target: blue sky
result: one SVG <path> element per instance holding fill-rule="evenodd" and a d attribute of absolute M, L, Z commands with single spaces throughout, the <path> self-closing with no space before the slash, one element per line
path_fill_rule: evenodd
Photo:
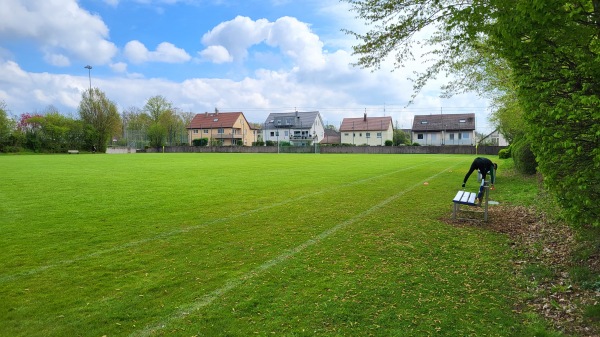
<path fill-rule="evenodd" d="M 413 85 L 408 80 L 414 70 L 425 68 L 418 60 L 412 61 L 407 68 L 393 70 L 393 60 L 385 61 L 381 70 L 373 71 L 351 66 L 356 59 L 350 48 L 357 41 L 342 32 L 343 28 L 360 31 L 364 28 L 346 3 L 335 0 L 98 0 L 3 0 L 0 4 L 0 100 L 5 102 L 12 115 L 44 111 L 51 105 L 66 114 L 76 115 L 82 92 L 89 87 L 88 70 L 83 67 L 91 64 L 91 83 L 102 90 L 122 110 L 133 107 L 142 108 L 149 97 L 162 95 L 180 110 L 199 113 L 217 108 L 221 111 L 242 111 L 251 122 L 262 122 L 272 112 L 319 110 L 326 122 L 338 125 L 344 117 L 360 117 L 365 112 L 370 116 L 392 116 L 399 126 L 409 128 L 414 114 L 476 112 L 478 132 L 492 132 L 487 117 L 487 102 L 469 94 L 443 99 L 439 98 L 439 88 L 444 79 L 432 82 L 408 108 Z"/>

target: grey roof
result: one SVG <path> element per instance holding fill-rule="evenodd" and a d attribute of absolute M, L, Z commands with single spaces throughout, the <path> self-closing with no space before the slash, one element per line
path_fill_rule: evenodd
<path fill-rule="evenodd" d="M 468 113 L 466 114 L 445 114 L 423 115 L 415 115 L 413 123 L 412 131 L 438 131 L 465 130 L 470 131 L 475 130 L 475 113 Z"/>
<path fill-rule="evenodd" d="M 264 124 L 265 129 L 287 128 L 302 129 L 310 129 L 314 123 L 317 118 L 320 118 L 320 115 L 318 111 L 312 111 L 310 112 L 299 112 L 277 113 L 270 113 L 266 120 Z"/>

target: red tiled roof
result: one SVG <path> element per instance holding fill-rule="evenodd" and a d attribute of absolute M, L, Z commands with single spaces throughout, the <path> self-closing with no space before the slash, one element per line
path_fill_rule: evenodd
<path fill-rule="evenodd" d="M 344 118 L 340 127 L 340 131 L 383 131 L 387 130 L 392 122 L 392 118 L 390 116 L 386 117 L 366 117 L 358 118 Z"/>
<path fill-rule="evenodd" d="M 227 128 L 232 128 L 240 116 L 245 119 L 245 118 L 242 112 L 219 112 L 217 113 L 206 113 L 196 114 L 192 120 L 187 128 L 190 129 L 204 129 Z"/>

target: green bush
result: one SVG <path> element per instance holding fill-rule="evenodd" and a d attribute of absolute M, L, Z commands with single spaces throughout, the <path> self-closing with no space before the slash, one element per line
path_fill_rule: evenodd
<path fill-rule="evenodd" d="M 500 160 L 501 159 L 506 159 L 511 158 L 511 149 L 512 148 L 508 147 L 504 149 L 501 149 L 498 154 Z"/>
<path fill-rule="evenodd" d="M 537 168 L 537 164 L 535 156 L 531 150 L 531 144 L 527 139 L 523 138 L 518 140 L 512 145 L 512 149 L 511 153 L 514 160 L 515 167 L 517 171 L 523 174 L 527 174 L 531 175 L 536 173 Z"/>
<path fill-rule="evenodd" d="M 414 146 L 421 146 L 421 144 L 416 142 L 415 142 L 410 145 Z"/>
<path fill-rule="evenodd" d="M 194 147 L 195 146 L 207 146 L 208 142 L 208 139 L 206 138 L 201 138 L 199 139 L 194 139 L 192 142 Z"/>
<path fill-rule="evenodd" d="M 385 146 L 393 146 L 393 141 L 391 140 L 386 140 L 385 142 Z"/>
<path fill-rule="evenodd" d="M 252 145 L 255 146 L 265 146 L 265 142 L 263 141 L 256 141 L 255 143 L 254 141 Z"/>
<path fill-rule="evenodd" d="M 277 145 L 275 141 L 269 140 L 266 141 L 266 146 L 275 146 Z"/>

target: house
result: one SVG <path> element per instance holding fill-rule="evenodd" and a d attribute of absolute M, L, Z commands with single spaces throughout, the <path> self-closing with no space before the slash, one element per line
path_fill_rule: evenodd
<path fill-rule="evenodd" d="M 263 138 L 265 142 L 271 141 L 276 142 L 289 142 L 294 146 L 307 146 L 312 144 L 321 142 L 324 137 L 324 128 L 322 118 L 318 111 L 306 112 L 300 112 L 296 111 L 287 113 L 270 113 L 264 124 L 263 133 Z"/>
<path fill-rule="evenodd" d="M 225 146 L 233 146 L 237 145 L 250 146 L 256 141 L 257 132 L 250 125 L 242 112 L 219 112 L 216 108 L 214 113 L 210 113 L 206 112 L 202 114 L 196 114 L 187 128 L 189 144 L 191 145 L 194 139 L 208 138 L 209 144 L 215 144 Z"/>
<path fill-rule="evenodd" d="M 475 145 L 475 113 L 467 113 L 465 114 L 446 114 L 424 115 L 415 115 L 411 132 L 412 141 L 421 145 Z"/>
<path fill-rule="evenodd" d="M 479 142 L 480 146 L 482 144 L 496 146 L 509 146 L 508 142 L 504 137 L 499 131 L 500 130 L 496 129 L 493 132 L 483 137 L 482 138 Z"/>
<path fill-rule="evenodd" d="M 320 143 L 320 144 L 325 145 L 339 145 L 341 142 L 341 136 L 340 132 L 333 129 L 327 128 L 324 131 L 324 138 Z"/>
<path fill-rule="evenodd" d="M 391 117 L 367 117 L 366 112 L 362 118 L 344 118 L 340 127 L 341 139 L 341 143 L 346 144 L 377 146 L 384 146 L 386 140 L 393 140 L 393 125 Z"/>

